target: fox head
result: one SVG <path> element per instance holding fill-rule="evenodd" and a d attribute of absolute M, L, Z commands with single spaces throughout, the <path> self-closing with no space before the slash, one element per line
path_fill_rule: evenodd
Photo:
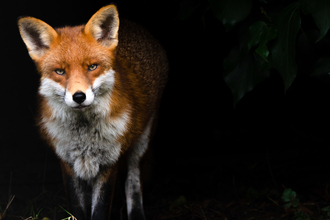
<path fill-rule="evenodd" d="M 35 63 L 41 76 L 41 81 L 39 93 L 50 101 L 50 104 L 62 105 L 75 110 L 82 110 L 96 103 L 103 93 L 111 91 L 115 81 L 113 67 L 118 39 L 119 19 L 117 9 L 113 4 L 102 8 L 93 15 L 86 25 L 60 28 L 55 29 L 41 20 L 31 17 L 23 17 L 18 20 L 19 31 L 31 57 Z"/>

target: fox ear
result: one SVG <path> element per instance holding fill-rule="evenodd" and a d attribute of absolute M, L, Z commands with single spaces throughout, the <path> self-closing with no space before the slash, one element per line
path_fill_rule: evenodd
<path fill-rule="evenodd" d="M 52 42 L 57 36 L 57 32 L 50 26 L 44 22 L 38 19 L 31 17 L 23 17 L 18 20 L 18 25 L 21 36 L 23 40 L 26 45 L 30 55 L 32 59 L 37 59 L 43 56 L 49 48 Z"/>
<path fill-rule="evenodd" d="M 116 47 L 118 43 L 119 18 L 117 9 L 115 5 L 109 5 L 102 8 L 93 15 L 86 25 L 84 30 L 86 35 L 87 34 L 88 34 L 98 41 L 103 45 L 107 47 Z"/>

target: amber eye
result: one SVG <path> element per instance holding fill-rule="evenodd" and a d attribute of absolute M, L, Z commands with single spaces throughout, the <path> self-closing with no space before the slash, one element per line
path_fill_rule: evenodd
<path fill-rule="evenodd" d="M 64 75 L 65 74 L 65 70 L 63 69 L 57 69 L 56 68 L 55 73 L 59 75 Z"/>
<path fill-rule="evenodd" d="M 98 65 L 99 64 L 93 64 L 89 66 L 88 69 L 89 71 L 93 71 L 93 70 L 97 69 Z"/>

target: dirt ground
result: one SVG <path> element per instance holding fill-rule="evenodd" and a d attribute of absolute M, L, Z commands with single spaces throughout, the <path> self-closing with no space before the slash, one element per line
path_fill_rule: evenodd
<path fill-rule="evenodd" d="M 281 131 L 281 137 L 273 134 L 266 135 L 261 129 L 246 129 L 242 127 L 234 132 L 206 131 L 199 134 L 204 137 L 193 139 L 197 134 L 174 133 L 174 137 L 182 134 L 183 138 L 172 143 L 173 138 L 166 138 L 166 132 L 165 122 L 161 121 L 159 131 L 155 138 L 154 148 L 155 148 L 151 180 L 144 186 L 144 195 L 145 211 L 147 219 L 210 219 L 297 219 L 297 210 L 293 208 L 284 209 L 281 196 L 285 188 L 292 188 L 297 194 L 299 201 L 299 210 L 306 219 L 324 219 L 327 213 L 321 209 L 330 205 L 328 189 L 329 182 L 328 167 L 328 155 L 325 150 L 329 144 L 322 134 L 315 132 L 306 133 L 303 127 L 293 127 L 287 130 L 287 134 Z M 37 136 L 36 130 L 29 129 L 25 138 L 15 140 L 21 147 L 19 157 L 12 158 L 9 151 L 7 156 L 2 155 L 1 162 L 7 161 L 1 171 L 0 212 L 3 213 L 10 196 L 15 196 L 6 213 L 5 219 L 26 219 L 37 216 L 39 211 L 38 219 L 45 217 L 52 219 L 58 219 L 59 214 L 64 212 L 59 206 L 66 207 L 65 197 L 57 158 L 38 139 L 29 137 Z M 126 219 L 124 202 L 114 203 L 114 211 L 117 215 L 116 219 Z M 124 192 L 120 192 L 117 201 L 121 199 Z M 180 146 L 184 149 L 191 148 L 190 152 L 182 150 Z"/>

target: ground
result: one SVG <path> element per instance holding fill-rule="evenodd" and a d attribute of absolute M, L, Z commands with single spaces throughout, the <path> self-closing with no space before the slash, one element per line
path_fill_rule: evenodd
<path fill-rule="evenodd" d="M 297 197 L 300 201 L 299 206 L 305 219 L 325 219 L 327 212 L 320 209 L 330 205 L 328 189 L 329 179 L 327 173 L 327 156 L 324 150 L 328 143 L 321 135 L 314 134 L 305 135 L 301 129 L 292 130 L 287 134 L 290 138 L 279 137 L 275 140 L 273 135 L 257 140 L 253 133 L 262 132 L 258 129 L 248 130 L 241 128 L 238 133 L 217 131 L 207 134 L 208 141 L 204 142 L 204 147 L 201 140 L 177 140 L 176 144 L 167 139 L 159 132 L 156 136 L 154 147 L 158 146 L 154 153 L 155 157 L 151 179 L 145 186 L 144 194 L 145 210 L 147 219 L 255 219 L 296 219 L 297 210 L 293 208 L 285 209 L 281 197 L 285 189 L 290 188 L 297 193 Z M 1 159 L 7 159 L 7 168 L 1 179 L 1 212 L 3 213 L 10 195 L 15 196 L 6 213 L 5 219 L 25 219 L 35 216 L 40 210 L 39 219 L 46 217 L 57 220 L 58 212 L 63 212 L 60 205 L 66 208 L 65 198 L 58 161 L 51 151 L 46 148 L 41 141 L 33 139 L 35 146 L 27 146 L 14 160 L 8 156 Z M 126 219 L 124 205 L 114 206 L 121 219 Z M 184 143 L 192 148 L 190 152 L 181 151 L 172 145 L 179 146 Z M 221 149 L 224 145 L 228 149 Z M 161 127 L 160 132 L 164 131 Z M 30 132 L 34 133 L 33 128 Z"/>

